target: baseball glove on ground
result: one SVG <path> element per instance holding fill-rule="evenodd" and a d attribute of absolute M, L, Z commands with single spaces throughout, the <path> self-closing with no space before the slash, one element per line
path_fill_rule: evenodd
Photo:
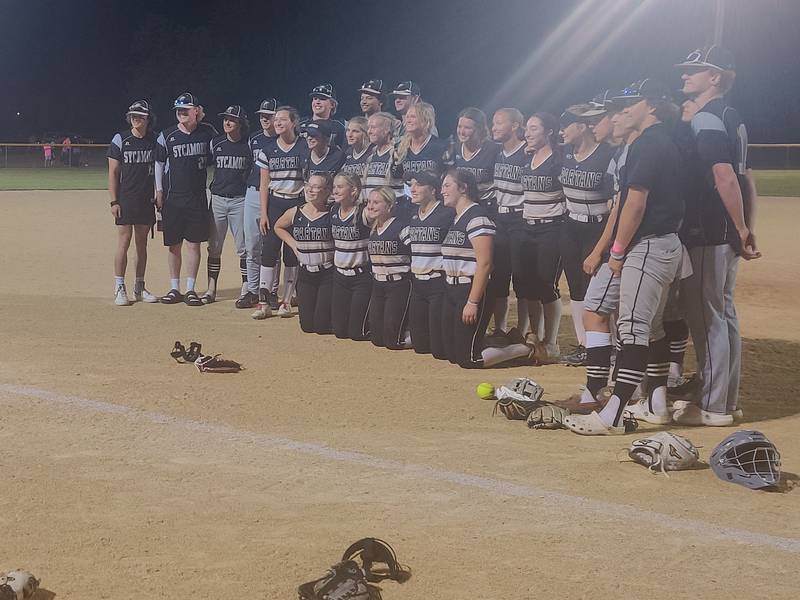
<path fill-rule="evenodd" d="M 16 570 L 6 573 L 0 573 L 0 600 L 28 600 L 33 596 L 38 588 L 40 581 L 35 578 L 31 573 L 23 570 Z"/>
<path fill-rule="evenodd" d="M 570 414 L 569 410 L 553 404 L 547 403 L 533 409 L 527 417 L 527 424 L 530 429 L 557 429 L 566 428 L 564 424 L 564 418 Z"/>
<path fill-rule="evenodd" d="M 243 369 L 242 365 L 236 361 L 222 358 L 220 354 L 215 355 L 201 355 L 193 362 L 201 373 L 236 373 Z"/>
<path fill-rule="evenodd" d="M 380 600 L 380 593 L 378 588 L 367 583 L 364 573 L 355 561 L 349 560 L 335 564 L 331 567 L 325 576 L 316 580 L 302 584 L 298 589 L 298 600 Z"/>
<path fill-rule="evenodd" d="M 517 378 L 505 386 L 499 387 L 496 391 L 497 401 L 494 408 L 493 415 L 499 411 L 510 420 L 525 420 L 534 409 L 545 404 L 541 399 L 545 388 L 529 378 Z"/>
<path fill-rule="evenodd" d="M 667 475 L 666 471 L 689 469 L 695 466 L 699 461 L 699 453 L 696 447 L 686 438 L 669 432 L 658 432 L 650 437 L 633 441 L 627 453 L 633 461 L 645 466 L 654 473 L 658 470 Z"/>

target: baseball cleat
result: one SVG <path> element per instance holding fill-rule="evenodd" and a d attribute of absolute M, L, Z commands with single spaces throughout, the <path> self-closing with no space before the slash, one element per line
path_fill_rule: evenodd
<path fill-rule="evenodd" d="M 291 308 L 287 303 L 282 303 L 278 309 L 277 313 L 279 317 L 284 318 L 290 318 L 294 316 Z"/>
<path fill-rule="evenodd" d="M 249 291 L 236 300 L 235 307 L 239 309 L 244 309 L 256 307 L 258 304 L 258 294 Z"/>
<path fill-rule="evenodd" d="M 140 290 L 135 290 L 134 297 L 136 302 L 155 303 L 159 302 L 159 298 L 144 288 Z"/>
<path fill-rule="evenodd" d="M 496 329 L 491 334 L 484 337 L 484 347 L 501 348 L 507 347 L 511 343 L 507 334 L 501 330 Z M 524 344 L 524 337 L 522 342 Z"/>
<path fill-rule="evenodd" d="M 576 345 L 570 353 L 562 356 L 560 360 L 561 364 L 564 364 L 568 366 L 579 367 L 586 365 L 587 355 L 587 349 L 582 345 Z"/>
<path fill-rule="evenodd" d="M 674 399 L 687 401 L 691 399 L 693 395 L 701 384 L 701 380 L 696 373 L 688 377 L 682 376 L 679 380 L 675 381 L 676 385 L 668 385 L 668 395 Z"/>
<path fill-rule="evenodd" d="M 115 305 L 120 306 L 130 306 L 131 302 L 127 294 L 126 289 L 124 284 L 117 286 L 115 293 L 115 297 L 114 301 Z"/>
<path fill-rule="evenodd" d="M 280 303 L 278 299 L 277 294 L 270 293 L 267 300 L 270 308 L 272 311 L 276 311 L 279 309 Z"/>
<path fill-rule="evenodd" d="M 263 320 L 268 318 L 272 316 L 272 310 L 269 304 L 263 303 L 259 303 L 257 309 L 251 314 L 251 318 L 258 320 Z"/>
<path fill-rule="evenodd" d="M 733 425 L 734 419 L 732 415 L 714 413 L 700 409 L 696 404 L 687 404 L 686 406 L 676 409 L 672 417 L 674 422 L 682 425 L 703 426 L 728 426 Z"/>

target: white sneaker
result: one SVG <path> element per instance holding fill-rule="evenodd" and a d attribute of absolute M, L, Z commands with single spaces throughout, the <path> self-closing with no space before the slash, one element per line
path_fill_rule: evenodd
<path fill-rule="evenodd" d="M 251 315 L 252 318 L 256 320 L 263 320 L 268 318 L 272 316 L 272 311 L 269 305 L 264 303 L 259 303 L 257 308 Z"/>
<path fill-rule="evenodd" d="M 144 288 L 138 291 L 134 290 L 134 298 L 136 302 L 155 303 L 159 302 L 159 298 L 148 291 Z"/>
<path fill-rule="evenodd" d="M 130 306 L 131 302 L 127 295 L 126 288 L 124 284 L 117 286 L 115 293 L 115 298 L 114 303 L 118 306 Z"/>
<path fill-rule="evenodd" d="M 290 318 L 294 316 L 290 306 L 286 303 L 282 303 L 279 308 L 277 312 L 278 316 L 282 318 Z"/>
<path fill-rule="evenodd" d="M 701 409 L 696 404 L 689 404 L 684 407 L 676 409 L 673 415 L 673 419 L 677 424 L 698 426 L 702 425 L 711 426 L 729 426 L 733 424 L 734 420 L 733 415 L 722 414 L 709 412 Z"/>
<path fill-rule="evenodd" d="M 669 413 L 661 415 L 651 411 L 649 407 L 649 401 L 645 398 L 639 399 L 639 401 L 632 405 L 628 405 L 626 409 L 634 418 L 640 421 L 644 421 L 651 424 L 662 425 L 668 424 L 672 422 L 672 418 Z"/>

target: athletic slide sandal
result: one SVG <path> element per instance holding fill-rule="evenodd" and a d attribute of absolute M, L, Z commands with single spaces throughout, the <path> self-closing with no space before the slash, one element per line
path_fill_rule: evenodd
<path fill-rule="evenodd" d="M 205 305 L 208 304 L 215 302 L 215 296 L 207 292 L 200 297 L 201 302 Z"/>
<path fill-rule="evenodd" d="M 197 295 L 195 291 L 191 290 L 184 295 L 184 301 L 186 305 L 191 306 L 203 306 L 203 302 Z"/>
<path fill-rule="evenodd" d="M 184 296 L 176 289 L 172 289 L 165 295 L 160 298 L 160 302 L 166 304 L 176 304 L 184 301 Z"/>
<path fill-rule="evenodd" d="M 575 433 L 582 435 L 620 435 L 626 433 L 626 426 L 615 427 L 607 425 L 600 417 L 596 410 L 587 415 L 570 415 L 564 418 L 564 424 Z"/>

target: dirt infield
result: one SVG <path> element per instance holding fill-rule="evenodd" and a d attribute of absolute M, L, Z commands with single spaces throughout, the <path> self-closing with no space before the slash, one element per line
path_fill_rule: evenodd
<path fill-rule="evenodd" d="M 746 424 L 764 432 L 781 450 L 786 478 L 784 493 L 755 492 L 717 480 L 708 469 L 677 473 L 666 479 L 620 459 L 633 436 L 585 439 L 565 431 L 535 432 L 491 414 L 491 403 L 476 399 L 473 389 L 481 381 L 500 383 L 523 374 L 539 380 L 552 398 L 576 391 L 583 371 L 559 366 L 466 371 L 406 352 L 383 351 L 366 344 L 300 334 L 297 318 L 255 322 L 231 303 L 238 290 L 238 266 L 228 240 L 222 271 L 223 301 L 204 308 L 142 304 L 123 309 L 112 305 L 112 256 L 115 235 L 104 192 L 2 192 L 3 261 L 0 294 L 0 448 L 4 483 L 0 501 L 0 570 L 22 567 L 33 571 L 56 599 L 222 598 L 293 599 L 298 584 L 321 575 L 352 541 L 371 534 L 389 541 L 414 574 L 406 584 L 385 583 L 383 599 L 506 600 L 537 598 L 796 598 L 800 535 L 800 490 L 793 488 L 800 470 L 800 399 L 800 321 L 794 300 L 800 296 L 796 235 L 800 204 L 796 199 L 764 198 L 757 223 L 764 259 L 739 268 L 738 305 L 745 342 L 743 396 Z M 177 365 L 167 355 L 175 340 L 201 340 L 205 349 L 243 361 L 248 369 L 239 375 L 200 375 L 193 367 Z M 151 245 L 148 287 L 155 293 L 166 292 L 166 252 L 157 239 Z M 708 454 L 730 429 L 677 428 Z"/>

